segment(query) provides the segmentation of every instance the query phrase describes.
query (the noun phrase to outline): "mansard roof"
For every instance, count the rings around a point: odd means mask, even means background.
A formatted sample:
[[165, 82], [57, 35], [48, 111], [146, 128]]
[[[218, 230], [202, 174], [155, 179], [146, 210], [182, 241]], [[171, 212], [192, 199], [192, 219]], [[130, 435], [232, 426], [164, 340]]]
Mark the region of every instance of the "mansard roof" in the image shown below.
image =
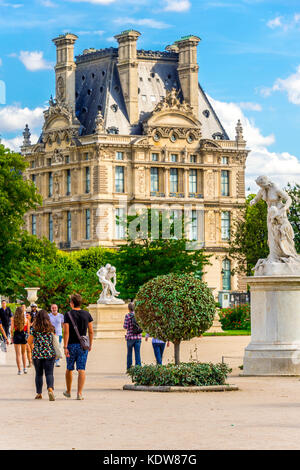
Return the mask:
[[[166, 96], [167, 92], [174, 88], [178, 91], [178, 96], [182, 98], [182, 94], [177, 70], [178, 64], [178, 54], [172, 50], [162, 51], [137, 50], [138, 68], [138, 82], [139, 92], [138, 96], [139, 116], [138, 126], [131, 126], [128, 118], [117, 66], [118, 54], [118, 48], [110, 48], [97, 50], [93, 49], [85, 50], [83, 54], [76, 57], [76, 115], [82, 126], [82, 135], [88, 135], [93, 134], [95, 129], [95, 120], [99, 109], [104, 117], [104, 129], [117, 129], [119, 134], [128, 135], [139, 135], [143, 133], [142, 124], [150, 115], [158, 103]], [[199, 83], [199, 114], [198, 118], [202, 125], [201, 127], [202, 139], [212, 139], [216, 135], [226, 140], [229, 139], [205, 93]]]

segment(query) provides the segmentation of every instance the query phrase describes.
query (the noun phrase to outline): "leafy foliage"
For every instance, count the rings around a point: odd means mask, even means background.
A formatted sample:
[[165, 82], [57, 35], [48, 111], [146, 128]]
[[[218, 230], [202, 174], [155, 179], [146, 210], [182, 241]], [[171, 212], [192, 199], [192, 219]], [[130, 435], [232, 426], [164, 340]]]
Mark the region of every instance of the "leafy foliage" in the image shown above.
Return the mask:
[[152, 336], [161, 340], [174, 342], [175, 348], [175, 362], [179, 363], [179, 346], [181, 341], [200, 336], [208, 329], [212, 326], [216, 308], [216, 304], [213, 296], [206, 284], [192, 275], [188, 274], [172, 274], [160, 276], [148, 282], [140, 288], [136, 298], [136, 317], [141, 327]]
[[229, 308], [225, 308], [221, 309], [219, 313], [221, 325], [223, 330], [250, 330], [251, 326], [250, 305], [248, 304], [243, 304], [235, 307]]
[[253, 206], [250, 206], [250, 201], [256, 196], [252, 194], [247, 197], [245, 207], [241, 209], [239, 215], [233, 225], [230, 243], [229, 254], [233, 259], [237, 260], [237, 267], [236, 271], [243, 274], [245, 273], [249, 276], [253, 275], [253, 270], [259, 258], [266, 258], [269, 252], [268, 243], [267, 220], [267, 206], [265, 202], [261, 200]]
[[13, 275], [13, 281], [15, 285], [15, 296], [22, 300], [26, 301], [27, 295], [24, 287], [40, 287], [38, 294], [38, 303], [39, 307], [49, 310], [51, 304], [56, 303], [61, 312], [65, 312], [69, 310], [69, 296], [75, 292], [81, 294], [83, 301], [83, 306], [87, 306], [92, 303], [96, 303], [101, 291], [101, 287], [94, 271], [90, 270], [83, 270], [77, 262], [71, 259], [68, 255], [60, 254], [54, 262], [50, 263], [40, 263], [36, 262], [28, 264], [23, 261], [19, 267], [19, 271]]
[[193, 362], [191, 363], [182, 363], [179, 365], [170, 364], [166, 365], [151, 365], [137, 366], [130, 368], [127, 372], [135, 385], [156, 386], [201, 386], [224, 385], [227, 377], [231, 370], [226, 364], [201, 363]]
[[[117, 269], [121, 276], [119, 289], [123, 298], [134, 298], [141, 286], [150, 280], [158, 276], [173, 273], [192, 273], [201, 278], [203, 272], [204, 266], [210, 264], [209, 261], [210, 256], [205, 254], [203, 249], [195, 249], [191, 250], [187, 249], [189, 241], [185, 238], [162, 238], [168, 236], [173, 237], [176, 224], [166, 220], [166, 215], [153, 210], [149, 210], [138, 216], [129, 216], [126, 223], [127, 228], [136, 221], [137, 238], [132, 238], [133, 234], [129, 234], [126, 245], [120, 246], [115, 261]], [[157, 227], [156, 239], [150, 238], [154, 235], [150, 230], [153, 225]], [[168, 230], [163, 230], [166, 226]]]
[[80, 264], [81, 268], [86, 270], [91, 269], [95, 271], [98, 271], [100, 267], [108, 263], [112, 264], [115, 256], [115, 250], [110, 249], [102, 247], [91, 247], [91, 248], [74, 252], [70, 255]]
[[5, 286], [7, 272], [5, 269], [15, 258], [16, 243], [20, 238], [24, 222], [23, 218], [27, 211], [34, 209], [42, 203], [42, 198], [37, 192], [34, 184], [30, 181], [24, 179], [23, 174], [28, 165], [23, 157], [19, 154], [11, 151], [0, 144], [0, 218], [2, 222], [0, 233], [0, 251], [1, 257], [0, 280], [0, 286], [2, 293]]
[[291, 224], [294, 230], [295, 236], [295, 247], [297, 252], [300, 253], [300, 185], [296, 183], [294, 187], [288, 183], [286, 190], [289, 195], [292, 199], [292, 204], [290, 208], [288, 217]]

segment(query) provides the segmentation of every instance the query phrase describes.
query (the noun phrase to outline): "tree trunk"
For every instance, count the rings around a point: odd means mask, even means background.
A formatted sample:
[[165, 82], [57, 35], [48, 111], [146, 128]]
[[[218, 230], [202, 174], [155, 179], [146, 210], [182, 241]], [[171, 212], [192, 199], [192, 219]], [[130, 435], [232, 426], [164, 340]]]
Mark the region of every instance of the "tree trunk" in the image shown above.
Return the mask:
[[180, 363], [180, 341], [175, 343], [174, 344], [174, 351], [175, 361], [175, 365], [179, 365]]

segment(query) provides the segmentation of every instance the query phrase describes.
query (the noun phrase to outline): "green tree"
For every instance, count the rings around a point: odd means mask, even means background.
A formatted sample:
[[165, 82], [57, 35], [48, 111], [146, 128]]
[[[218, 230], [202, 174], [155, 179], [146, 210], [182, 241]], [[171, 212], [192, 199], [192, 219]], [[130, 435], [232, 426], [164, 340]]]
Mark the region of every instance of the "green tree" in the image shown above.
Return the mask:
[[28, 165], [23, 157], [19, 154], [11, 151], [0, 144], [0, 216], [1, 220], [0, 241], [1, 269], [0, 267], [0, 287], [2, 291], [5, 286], [7, 273], [5, 267], [14, 259], [15, 253], [15, 241], [20, 238], [21, 233], [24, 222], [23, 218], [27, 211], [34, 209], [42, 203], [42, 198], [37, 192], [35, 185], [30, 181], [24, 179], [23, 174]]
[[269, 251], [268, 244], [267, 221], [267, 206], [265, 202], [261, 200], [253, 206], [250, 206], [250, 201], [256, 196], [252, 194], [247, 197], [245, 206], [240, 209], [240, 212], [232, 227], [229, 251], [230, 256], [237, 261], [237, 266], [236, 271], [243, 274], [245, 273], [249, 276], [253, 275], [253, 269], [259, 258], [267, 258]]
[[210, 289], [206, 284], [194, 276], [189, 274], [168, 274], [151, 280], [141, 287], [136, 298], [136, 318], [142, 328], [153, 337], [166, 341], [171, 341], [174, 345], [175, 365], [180, 364], [180, 345], [182, 341], [187, 340], [200, 336], [208, 329], [212, 326], [213, 321], [216, 309], [216, 303]]
[[289, 182], [286, 189], [286, 190], [292, 200], [292, 204], [289, 211], [288, 217], [291, 224], [294, 230], [295, 236], [295, 243], [296, 251], [300, 254], [300, 185], [296, 183], [293, 187]]
[[[172, 273], [194, 273], [197, 277], [202, 277], [204, 266], [209, 264], [209, 255], [205, 254], [203, 249], [196, 249], [190, 246], [190, 241], [185, 238], [162, 238], [165, 236], [163, 227], [167, 227], [167, 221], [163, 219], [167, 215], [149, 210], [138, 216], [129, 216], [126, 222], [127, 229], [133, 222], [138, 221], [137, 227], [137, 238], [133, 238], [134, 234], [129, 233], [126, 245], [120, 246], [114, 261], [119, 274], [119, 283], [118, 288], [121, 293], [121, 297], [128, 299], [134, 298], [140, 287], [148, 281], [160, 275]], [[158, 228], [156, 235], [157, 239], [151, 239], [152, 234], [151, 229], [155, 223]], [[174, 237], [174, 232], [176, 233], [175, 222], [171, 222], [170, 227], [170, 237]], [[179, 224], [183, 223], [179, 219]]]

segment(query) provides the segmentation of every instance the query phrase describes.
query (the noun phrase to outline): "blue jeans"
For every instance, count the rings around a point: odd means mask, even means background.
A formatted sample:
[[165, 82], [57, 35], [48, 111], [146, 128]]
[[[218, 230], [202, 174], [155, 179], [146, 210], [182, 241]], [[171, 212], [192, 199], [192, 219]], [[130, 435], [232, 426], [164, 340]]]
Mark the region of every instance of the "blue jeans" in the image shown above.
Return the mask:
[[[62, 338], [62, 335], [59, 335], [58, 338], [59, 345], [61, 346], [62, 340], [63, 336]], [[56, 359], [55, 362], [57, 364], [59, 364], [60, 359]]]
[[152, 343], [153, 348], [157, 364], [162, 364], [162, 360], [165, 347], [165, 343]]
[[137, 365], [141, 365], [140, 349], [141, 347], [141, 340], [127, 340], [127, 369], [131, 369], [130, 368], [132, 365], [132, 352], [134, 348], [135, 354], [135, 364]]

